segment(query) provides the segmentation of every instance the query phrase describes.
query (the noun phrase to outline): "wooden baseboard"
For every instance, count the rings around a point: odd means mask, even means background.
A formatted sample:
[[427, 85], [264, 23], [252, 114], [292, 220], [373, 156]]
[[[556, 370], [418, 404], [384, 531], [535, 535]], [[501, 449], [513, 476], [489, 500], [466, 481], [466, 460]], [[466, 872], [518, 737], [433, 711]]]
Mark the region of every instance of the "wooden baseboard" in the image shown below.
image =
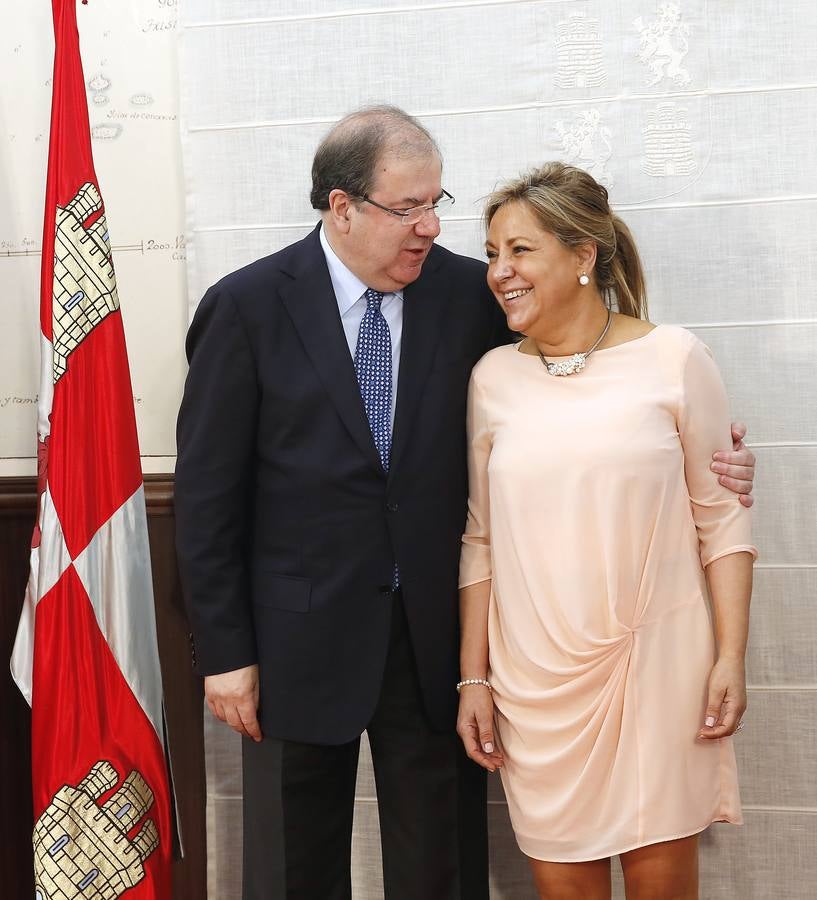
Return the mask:
[[[36, 508], [37, 482], [34, 476], [0, 476], [0, 517], [30, 519], [32, 527]], [[170, 474], [149, 474], [143, 475], [147, 513], [149, 517], [173, 515], [174, 476]]]

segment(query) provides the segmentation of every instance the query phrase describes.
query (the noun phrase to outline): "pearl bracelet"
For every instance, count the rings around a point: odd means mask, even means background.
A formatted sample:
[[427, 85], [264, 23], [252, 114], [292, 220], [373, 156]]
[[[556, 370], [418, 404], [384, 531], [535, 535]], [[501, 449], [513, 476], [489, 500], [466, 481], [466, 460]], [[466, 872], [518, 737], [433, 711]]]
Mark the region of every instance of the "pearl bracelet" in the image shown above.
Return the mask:
[[486, 686], [489, 690], [492, 690], [491, 686], [488, 680], [484, 679], [464, 679], [457, 684], [456, 687], [457, 692], [459, 693], [462, 687], [468, 685], [481, 685]]

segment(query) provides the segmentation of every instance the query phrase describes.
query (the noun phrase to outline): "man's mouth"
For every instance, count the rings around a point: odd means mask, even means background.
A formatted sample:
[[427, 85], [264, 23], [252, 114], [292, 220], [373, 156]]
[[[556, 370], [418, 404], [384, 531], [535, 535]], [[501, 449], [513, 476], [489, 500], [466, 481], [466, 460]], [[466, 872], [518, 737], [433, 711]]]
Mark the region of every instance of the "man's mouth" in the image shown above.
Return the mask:
[[404, 248], [404, 252], [408, 254], [415, 263], [424, 261], [428, 253], [430, 248]]

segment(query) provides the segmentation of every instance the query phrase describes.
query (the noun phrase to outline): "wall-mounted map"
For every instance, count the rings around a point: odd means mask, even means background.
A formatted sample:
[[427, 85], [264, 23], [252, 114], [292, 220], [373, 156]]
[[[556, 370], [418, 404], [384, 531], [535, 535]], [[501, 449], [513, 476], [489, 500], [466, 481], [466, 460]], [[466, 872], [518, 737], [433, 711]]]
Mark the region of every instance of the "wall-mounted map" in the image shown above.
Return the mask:
[[[91, 0], [77, 9], [96, 170], [105, 199], [105, 213], [128, 345], [143, 466], [148, 472], [172, 469], [175, 452], [174, 425], [184, 374], [183, 340], [187, 322], [184, 209], [178, 129], [178, 94], [176, 64], [177, 0], [128, 0], [117, 5]], [[3, 326], [0, 345], [0, 475], [32, 474], [36, 467], [36, 399], [39, 376], [39, 271], [53, 64], [53, 35], [50, 3], [4, 9], [0, 34], [0, 50], [8, 89], [0, 97], [0, 276], [3, 286]]]

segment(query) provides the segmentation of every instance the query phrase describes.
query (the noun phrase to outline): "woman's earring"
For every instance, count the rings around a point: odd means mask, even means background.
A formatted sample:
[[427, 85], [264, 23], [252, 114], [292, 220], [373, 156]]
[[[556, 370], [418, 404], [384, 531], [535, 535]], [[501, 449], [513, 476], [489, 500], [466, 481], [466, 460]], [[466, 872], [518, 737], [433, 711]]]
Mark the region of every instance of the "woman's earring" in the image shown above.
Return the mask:
[[586, 272], [582, 272], [578, 279], [580, 285], [584, 286], [589, 285], [590, 279]]

